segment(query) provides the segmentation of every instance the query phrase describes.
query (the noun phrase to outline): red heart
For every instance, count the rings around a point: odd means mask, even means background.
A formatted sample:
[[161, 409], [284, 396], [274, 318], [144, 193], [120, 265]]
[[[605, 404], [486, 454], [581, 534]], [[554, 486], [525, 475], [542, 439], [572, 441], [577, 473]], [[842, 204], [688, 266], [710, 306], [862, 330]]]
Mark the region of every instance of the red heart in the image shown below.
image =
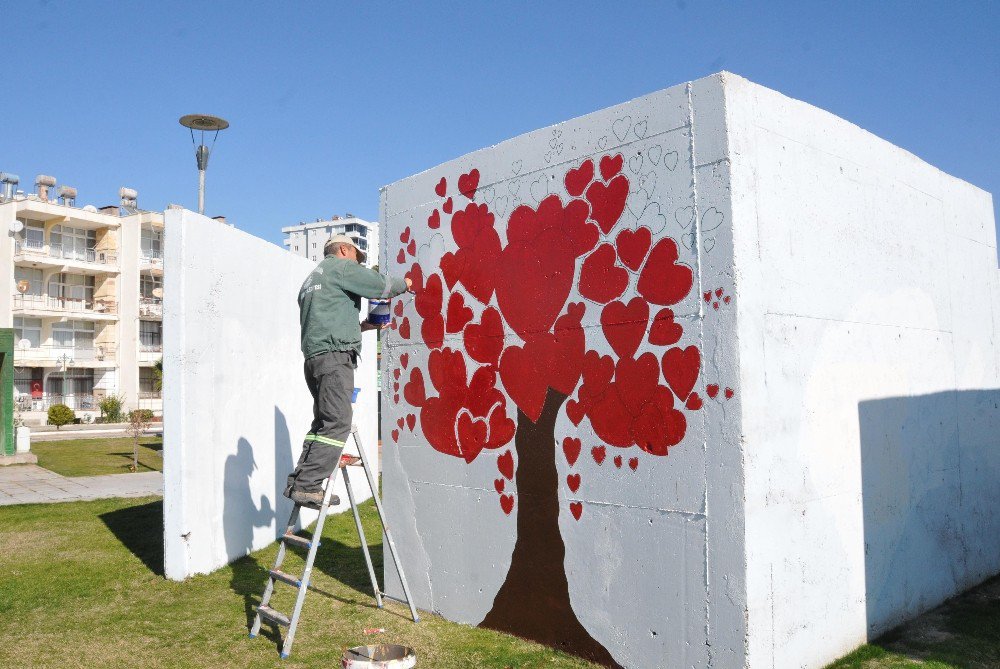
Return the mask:
[[403, 368], [407, 368], [408, 364], [409, 355], [408, 353], [404, 353], [400, 355], [400, 363]]
[[663, 346], [667, 346], [672, 345], [679, 341], [683, 333], [683, 327], [674, 321], [674, 315], [671, 309], [665, 308], [659, 311], [654, 317], [653, 321], [649, 334], [649, 342], [654, 345]]
[[500, 505], [503, 511], [506, 515], [510, 515], [514, 505], [514, 497], [511, 495], [501, 495], [500, 500]]
[[571, 502], [569, 505], [570, 510], [574, 518], [578, 521], [581, 517], [583, 508], [582, 503], [578, 502]]
[[726, 399], [730, 399], [734, 396], [734, 392], [731, 388], [727, 387], [724, 392]]
[[404, 418], [400, 417], [402, 418], [397, 419], [396, 423], [399, 428], [402, 429], [405, 422]]
[[568, 463], [571, 467], [574, 466], [581, 452], [581, 440], [577, 438], [565, 437], [562, 446], [564, 453]]
[[601, 182], [594, 182], [586, 189], [586, 198], [591, 206], [590, 218], [596, 222], [605, 234], [609, 233], [621, 216], [625, 208], [629, 187], [628, 179], [623, 175], [619, 175], [606, 185]]
[[494, 485], [497, 492], [502, 494], [505, 488], [505, 479], [501, 478], [494, 479]]
[[466, 325], [471, 321], [474, 315], [472, 309], [465, 305], [463, 293], [453, 292], [449, 298], [447, 308], [447, 323], [446, 332], [451, 333], [461, 332]]
[[712, 300], [712, 291], [708, 291], [702, 294], [705, 302], [708, 303]]
[[719, 302], [715, 301], [712, 306], [714, 310], [718, 310], [719, 306]]
[[721, 297], [723, 293], [724, 292], [722, 288], [718, 288], [717, 290], [716, 288], [715, 294], [717, 297]]
[[393, 385], [394, 392], [398, 392], [400, 384], [398, 383], [400, 382], [394, 382]]
[[483, 311], [479, 324], [469, 324], [464, 331], [464, 337], [465, 347], [470, 357], [478, 362], [491, 365], [496, 365], [504, 346], [503, 327], [500, 313], [492, 306]]
[[427, 222], [430, 229], [438, 229], [440, 226], [441, 219], [439, 211], [436, 208], [429, 217]]
[[398, 326], [395, 318], [390, 323], [390, 329], [395, 330], [396, 330]]
[[391, 435], [394, 442], [398, 443], [399, 434], [399, 430], [392, 430], [392, 431]]
[[672, 238], [664, 238], [657, 242], [648, 257], [639, 278], [637, 292], [652, 303], [662, 305], [671, 305], [680, 301], [690, 292], [693, 282], [693, 274], [691, 269], [685, 265], [677, 263], [679, 257], [677, 243]]
[[449, 197], [442, 206], [442, 210], [447, 214], [451, 214], [453, 210], [453, 198]]
[[414, 429], [416, 421], [416, 417], [415, 414], [408, 414], [406, 417], [406, 422], [409, 430], [412, 432]]
[[697, 392], [692, 392], [688, 398], [686, 403], [686, 407], [690, 410], [699, 410], [703, 406], [703, 402]]
[[459, 192], [471, 200], [476, 192], [480, 178], [479, 170], [474, 168], [469, 173], [461, 175], [458, 180], [458, 184]]
[[644, 226], [635, 230], [625, 229], [620, 232], [616, 239], [616, 245], [619, 257], [623, 264], [634, 271], [638, 271], [650, 247], [652, 238], [650, 230]]
[[622, 456], [617, 454], [614, 458], [614, 463], [616, 467], [617, 468], [621, 468], [622, 464]]
[[637, 350], [645, 335], [649, 314], [649, 307], [645, 300], [640, 297], [634, 297], [627, 305], [619, 301], [610, 302], [602, 311], [600, 320], [605, 337], [617, 355], [621, 358], [631, 358]]
[[514, 470], [514, 464], [513, 457], [510, 451], [506, 451], [498, 457], [497, 462], [498, 469], [503, 476], [509, 480], [513, 480]]
[[581, 195], [586, 187], [594, 179], [594, 165], [593, 160], [588, 159], [578, 168], [572, 169], [567, 172], [564, 182], [568, 193], [575, 198]]
[[600, 159], [600, 169], [602, 177], [607, 182], [611, 177], [620, 172], [623, 166], [623, 155], [618, 153], [615, 157], [605, 156]]
[[601, 465], [605, 459], [606, 455], [606, 448], [603, 446], [599, 446], [591, 448], [591, 453], [593, 458], [598, 465]]
[[415, 256], [416, 248], [415, 239], [411, 239], [407, 247], [407, 253], [411, 256]]
[[400, 336], [404, 339], [410, 339], [410, 326], [408, 318], [404, 317], [399, 327], [399, 332]]
[[393, 313], [398, 317], [402, 317], [403, 313], [404, 307], [402, 302], [397, 300], [393, 308]]
[[639, 463], [638, 457], [634, 457], [629, 459], [628, 463], [630, 468], [634, 471], [636, 471]]
[[698, 348], [692, 345], [684, 349], [677, 347], [672, 348], [666, 351], [662, 358], [662, 369], [664, 378], [678, 397], [683, 400], [687, 398], [696, 383], [699, 372], [700, 360], [700, 352]]
[[405, 264], [406, 260], [404, 249], [400, 249], [396, 257], [396, 262], [400, 264]]
[[499, 371], [502, 382], [510, 397], [519, 408], [535, 422], [541, 414], [549, 383], [545, 376], [539, 374], [536, 366], [537, 360], [523, 347], [511, 346], [505, 349], [499, 363]]
[[446, 180], [443, 176], [435, 187], [435, 191], [438, 196], [442, 197], [445, 195], [446, 191], [447, 184]]
[[488, 438], [488, 425], [484, 419], [473, 419], [469, 412], [459, 413], [456, 429], [459, 451], [466, 463], [471, 463], [481, 452]]
[[418, 407], [422, 406], [426, 401], [426, 393], [423, 376], [420, 367], [415, 367], [411, 372], [409, 380], [405, 386], [403, 394], [408, 403], [413, 406]]
[[410, 235], [410, 228], [406, 227], [402, 233], [401, 232], [400, 239], [401, 243], [405, 244], [408, 242]]
[[567, 415], [573, 423], [575, 425], [579, 425], [585, 415], [586, 409], [582, 404], [574, 400], [569, 400], [566, 404], [566, 411]]
[[731, 296], [728, 295], [723, 298], [723, 302], [728, 305], [731, 301]]
[[719, 391], [719, 386], [716, 384], [708, 384], [706, 387], [706, 391], [709, 397], [714, 399]]
[[623, 293], [629, 282], [629, 274], [625, 269], [615, 265], [616, 252], [610, 244], [605, 243], [601, 245], [592, 253], [585, 258], [581, 271], [579, 283], [579, 291], [582, 296], [602, 304], [618, 297]]
[[580, 486], [581, 482], [581, 478], [580, 474], [572, 474], [567, 476], [567, 483], [570, 489], [574, 493], [576, 493]]
[[393, 377], [398, 380], [400, 377], [401, 372], [399, 368], [395, 368], [394, 370], [393, 368]]
[[[623, 406], [633, 410], [638, 414], [640, 409], [644, 406], [655, 393], [659, 378], [659, 362], [656, 355], [647, 351], [634, 360], [629, 357], [620, 358], [617, 362], [615, 368], [615, 388]], [[613, 442], [619, 445], [625, 445], [631, 441], [626, 432], [625, 443]], [[626, 421], [624, 428], [628, 430]]]
[[393, 400], [395, 404], [398, 404], [399, 402], [399, 395], [397, 394], [395, 394]]

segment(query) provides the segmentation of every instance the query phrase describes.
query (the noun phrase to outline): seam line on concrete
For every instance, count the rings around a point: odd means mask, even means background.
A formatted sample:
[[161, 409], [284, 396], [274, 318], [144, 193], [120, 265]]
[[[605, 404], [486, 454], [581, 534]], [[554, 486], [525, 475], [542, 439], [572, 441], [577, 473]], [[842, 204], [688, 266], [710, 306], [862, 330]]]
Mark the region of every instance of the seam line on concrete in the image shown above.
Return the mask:
[[934, 332], [944, 334], [953, 334], [952, 330], [947, 330], [883, 323], [850, 320], [827, 317], [767, 311], [764, 316], [775, 316], [789, 318], [797, 318], [851, 324], [891, 328], [903, 330], [909, 330], [927, 332]]

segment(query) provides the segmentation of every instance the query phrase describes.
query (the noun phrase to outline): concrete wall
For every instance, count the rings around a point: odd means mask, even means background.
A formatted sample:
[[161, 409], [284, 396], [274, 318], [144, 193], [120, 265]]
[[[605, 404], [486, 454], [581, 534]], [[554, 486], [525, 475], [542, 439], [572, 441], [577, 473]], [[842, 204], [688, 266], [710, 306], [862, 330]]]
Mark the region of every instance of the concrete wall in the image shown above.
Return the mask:
[[1000, 327], [1000, 292], [991, 196], [943, 173], [906, 152], [831, 114], [729, 75], [725, 87], [732, 179], [740, 369], [746, 473], [746, 519], [749, 667], [817, 667], [1000, 570], [1000, 361], [997, 344]]
[[[185, 210], [168, 210], [165, 215], [166, 237], [164, 304], [164, 499], [165, 573], [171, 580], [208, 572], [273, 541], [287, 520], [292, 504], [281, 495], [287, 474], [293, 469], [312, 418], [312, 401], [303, 379], [296, 298], [301, 283], [315, 264], [227, 225]], [[356, 384], [361, 388], [354, 418], [373, 463], [376, 457], [377, 404], [374, 333], [365, 334], [363, 360], [356, 374]], [[348, 508], [342, 482], [338, 479], [339, 512]]]
[[[541, 641], [608, 664], [627, 666], [742, 666], [744, 635], [742, 488], [739, 433], [738, 365], [732, 298], [732, 253], [722, 91], [717, 79], [676, 87], [484, 149], [387, 187], [382, 194], [382, 266], [411, 272], [417, 263], [426, 288], [399, 311], [384, 352], [387, 401], [383, 411], [384, 497], [417, 604], [453, 620], [481, 625]], [[386, 587], [399, 595], [392, 564], [386, 561]], [[463, 358], [465, 371], [440, 362]]]

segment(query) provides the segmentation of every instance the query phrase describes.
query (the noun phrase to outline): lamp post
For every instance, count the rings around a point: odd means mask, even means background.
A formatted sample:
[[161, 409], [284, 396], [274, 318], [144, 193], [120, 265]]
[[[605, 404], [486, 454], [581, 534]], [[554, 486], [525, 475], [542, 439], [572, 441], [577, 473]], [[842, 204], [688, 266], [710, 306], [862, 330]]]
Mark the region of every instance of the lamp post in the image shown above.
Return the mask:
[[57, 359], [60, 363], [63, 379], [62, 388], [63, 404], [66, 404], [67, 391], [66, 376], [67, 369], [74, 363], [74, 359], [65, 352]]
[[[209, 158], [220, 131], [229, 127], [228, 121], [216, 116], [195, 114], [182, 116], [179, 120], [180, 124], [190, 129], [192, 143], [195, 147], [196, 160], [199, 173], [199, 187], [198, 208], [199, 214], [204, 214], [205, 180]], [[214, 132], [211, 149], [205, 143], [205, 132]], [[199, 140], [195, 140], [194, 131], [200, 131]]]

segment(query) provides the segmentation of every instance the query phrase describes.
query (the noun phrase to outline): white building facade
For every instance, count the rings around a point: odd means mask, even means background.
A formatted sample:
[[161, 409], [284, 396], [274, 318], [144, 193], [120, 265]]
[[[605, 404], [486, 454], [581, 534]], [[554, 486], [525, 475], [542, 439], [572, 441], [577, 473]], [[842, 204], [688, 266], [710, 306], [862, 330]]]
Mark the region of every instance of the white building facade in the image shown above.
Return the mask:
[[316, 262], [323, 260], [323, 246], [330, 237], [336, 234], [344, 234], [352, 238], [361, 250], [368, 255], [366, 265], [371, 266], [377, 263], [378, 245], [378, 224], [348, 214], [343, 217], [334, 215], [331, 219], [318, 219], [314, 222], [285, 227], [280, 230], [287, 236], [282, 242], [288, 250]]
[[40, 175], [31, 194], [16, 190], [16, 178], [5, 174], [6, 183], [0, 184], [0, 325], [15, 328], [15, 393], [18, 407], [29, 422], [44, 422], [48, 407], [63, 402], [79, 415], [99, 415], [99, 401], [109, 395], [122, 395], [127, 409], [148, 408], [160, 414], [161, 402], [154, 369], [162, 354], [163, 214], [138, 210], [134, 191], [122, 189], [122, 204], [100, 208], [75, 206], [75, 189], [61, 187], [58, 198], [50, 198], [56, 180]]

